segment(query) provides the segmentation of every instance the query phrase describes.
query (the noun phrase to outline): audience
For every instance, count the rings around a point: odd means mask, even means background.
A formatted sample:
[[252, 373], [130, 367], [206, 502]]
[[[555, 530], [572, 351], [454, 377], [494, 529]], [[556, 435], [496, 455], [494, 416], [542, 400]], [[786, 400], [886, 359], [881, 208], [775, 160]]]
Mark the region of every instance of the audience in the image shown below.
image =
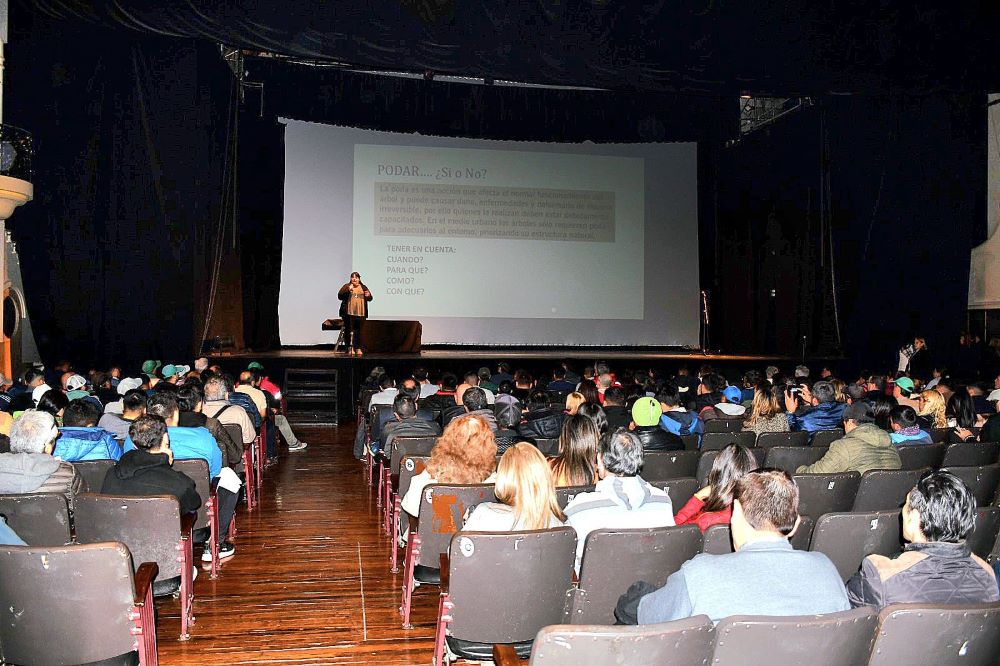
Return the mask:
[[814, 464], [797, 467], [796, 474], [826, 474], [840, 472], [856, 471], [862, 473], [871, 469], [900, 469], [902, 465], [899, 455], [888, 434], [874, 423], [874, 415], [871, 405], [862, 401], [848, 406], [843, 412], [843, 425], [846, 436], [832, 442], [826, 454]]
[[204, 383], [203, 389], [204, 397], [202, 413], [217, 420], [223, 425], [230, 424], [239, 425], [242, 433], [242, 445], [248, 445], [255, 441], [257, 433], [253, 421], [245, 409], [229, 402], [230, 392], [224, 378], [220, 376], [210, 376]]
[[488, 404], [485, 392], [477, 386], [472, 386], [463, 391], [461, 399], [462, 403], [456, 410], [442, 414], [442, 420], [445, 426], [455, 419], [468, 414], [478, 416], [489, 424], [491, 430], [496, 431], [497, 425], [494, 409]]
[[717, 524], [730, 524], [732, 512], [732, 502], [738, 481], [745, 475], [758, 467], [756, 459], [748, 448], [735, 444], [728, 444], [716, 457], [707, 479], [708, 485], [696, 492], [680, 511], [675, 516], [676, 525], [695, 524], [704, 532], [708, 527]]
[[393, 441], [396, 437], [433, 437], [441, 434], [441, 428], [437, 422], [417, 417], [417, 407], [416, 403], [411, 395], [400, 394], [393, 400], [392, 413], [393, 420], [386, 423], [382, 430], [381, 437], [381, 446], [383, 451], [391, 452]]
[[948, 428], [948, 423], [946, 413], [946, 406], [944, 398], [937, 391], [931, 390], [925, 390], [919, 393], [918, 402], [920, 406], [917, 412], [917, 423], [922, 430], [929, 431], [938, 428]]
[[544, 391], [537, 390], [528, 395], [527, 410], [523, 415], [522, 421], [518, 427], [519, 434], [524, 438], [536, 441], [540, 439], [555, 439], [560, 437], [564, 416], [562, 412], [552, 409], [549, 403], [548, 394]]
[[575, 415], [581, 405], [585, 404], [586, 400], [583, 394], [577, 391], [573, 391], [566, 396], [565, 403], [565, 415]]
[[962, 604], [998, 602], [997, 579], [990, 565], [970, 552], [967, 540], [975, 528], [976, 514], [976, 498], [963, 481], [947, 470], [927, 472], [910, 492], [902, 509], [902, 534], [907, 543], [902, 554], [894, 558], [871, 554], [863, 560], [861, 570], [847, 582], [848, 595], [852, 606], [872, 605], [879, 608], [896, 603]]
[[681, 569], [669, 577], [665, 586], [655, 591], [646, 582], [634, 585], [619, 603], [615, 613], [620, 622], [630, 624], [654, 624], [705, 614], [715, 623], [730, 615], [757, 615], [780, 616], [821, 614], [847, 610], [850, 606], [841, 577], [832, 562], [823, 553], [794, 550], [788, 540], [799, 526], [798, 489], [791, 477], [782, 470], [764, 470], [747, 473], [737, 483], [732, 505], [731, 531], [735, 552], [723, 555], [700, 554], [682, 565]]
[[666, 492], [647, 483], [638, 475], [643, 463], [643, 447], [637, 436], [624, 428], [606, 434], [601, 440], [597, 464], [598, 479], [594, 491], [577, 494], [565, 509], [567, 523], [576, 530], [578, 537], [575, 568], [578, 572], [588, 533], [601, 528], [630, 528], [672, 526], [674, 522], [671, 500]]
[[[129, 434], [129, 430], [133, 422], [145, 413], [146, 394], [142, 391], [137, 389], [127, 390], [121, 398], [122, 412], [118, 413], [105, 411], [98, 422], [99, 426], [113, 435], [117, 441], [123, 443]], [[124, 381], [119, 383], [119, 387], [125, 385]]]
[[553, 459], [551, 463], [556, 487], [593, 485], [597, 478], [597, 464], [599, 440], [600, 435], [592, 419], [579, 414], [567, 417], [563, 424], [559, 439], [559, 456]]
[[702, 409], [698, 417], [704, 421], [720, 419], [734, 419], [742, 421], [746, 413], [746, 409], [742, 404], [743, 396], [742, 391], [739, 387], [733, 386], [727, 386], [721, 392], [721, 400], [713, 406]]
[[604, 400], [603, 407], [609, 430], [615, 430], [621, 427], [628, 427], [631, 419], [631, 415], [629, 411], [625, 406], [626, 397], [622, 387], [611, 386], [604, 393]]
[[520, 442], [506, 450], [498, 463], [495, 484], [495, 496], [498, 501], [477, 505], [462, 527], [462, 531], [505, 531], [545, 529], [562, 525], [565, 518], [557, 503], [552, 473], [546, 460], [536, 447], [528, 443]]
[[86, 490], [85, 483], [70, 463], [59, 460], [52, 455], [59, 432], [53, 416], [49, 413], [37, 410], [27, 410], [12, 425], [10, 440], [10, 452], [0, 454], [0, 494], [47, 493], [60, 493], [65, 496], [71, 511], [75, 509], [75, 496]]
[[661, 428], [677, 436], [692, 434], [700, 435], [703, 431], [702, 421], [693, 413], [688, 411], [681, 403], [680, 393], [677, 384], [671, 381], [667, 381], [661, 387], [655, 399], [660, 403], [662, 412], [659, 423]]
[[495, 438], [498, 454], [502, 454], [516, 443], [522, 440], [517, 430], [521, 417], [521, 410], [518, 403], [504, 403], [500, 401], [498, 396], [496, 411], [497, 428]]
[[231, 468], [239, 474], [243, 470], [243, 444], [241, 440], [234, 441], [219, 419], [205, 415], [203, 411], [204, 402], [202, 389], [195, 382], [189, 382], [178, 391], [177, 400], [180, 411], [178, 427], [198, 427], [205, 428], [211, 434], [223, 455], [223, 466]]
[[578, 408], [577, 415], [585, 416], [592, 420], [598, 431], [600, 437], [608, 431], [608, 423], [606, 415], [602, 406], [596, 403], [585, 403]]

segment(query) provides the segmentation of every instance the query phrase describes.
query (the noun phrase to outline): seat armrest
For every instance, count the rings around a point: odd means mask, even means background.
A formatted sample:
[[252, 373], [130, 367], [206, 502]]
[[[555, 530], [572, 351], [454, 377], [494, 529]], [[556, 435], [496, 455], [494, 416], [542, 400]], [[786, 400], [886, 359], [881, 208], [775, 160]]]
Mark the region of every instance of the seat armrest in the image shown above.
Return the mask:
[[450, 559], [448, 553], [440, 553], [440, 586], [442, 594], [448, 593], [449, 589], [449, 577]]
[[406, 514], [408, 518], [408, 530], [410, 534], [415, 534], [418, 530], [418, 518]]
[[153, 582], [158, 574], [158, 565], [153, 562], [143, 562], [138, 568], [134, 577], [134, 585], [135, 591], [134, 604], [141, 607], [144, 604]]
[[517, 655], [513, 646], [506, 644], [493, 644], [493, 659], [496, 666], [518, 666], [528, 662], [525, 660], [521, 660]]

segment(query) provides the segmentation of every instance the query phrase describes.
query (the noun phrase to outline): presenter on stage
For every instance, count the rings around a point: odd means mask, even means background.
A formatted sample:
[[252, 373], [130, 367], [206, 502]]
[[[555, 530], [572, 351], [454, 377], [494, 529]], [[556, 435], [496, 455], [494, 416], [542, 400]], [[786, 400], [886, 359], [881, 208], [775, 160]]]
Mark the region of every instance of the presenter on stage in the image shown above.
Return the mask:
[[373, 298], [369, 289], [362, 283], [358, 272], [351, 272], [350, 281], [341, 287], [338, 293], [341, 304], [339, 313], [344, 323], [345, 336], [349, 355], [362, 355], [361, 331], [362, 321], [368, 317], [368, 303]]

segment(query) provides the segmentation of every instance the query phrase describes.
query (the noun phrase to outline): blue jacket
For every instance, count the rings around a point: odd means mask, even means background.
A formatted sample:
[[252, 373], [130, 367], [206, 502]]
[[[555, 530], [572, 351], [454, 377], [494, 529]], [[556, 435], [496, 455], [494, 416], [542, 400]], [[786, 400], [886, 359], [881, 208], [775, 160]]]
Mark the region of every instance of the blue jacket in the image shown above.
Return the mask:
[[[208, 463], [211, 478], [215, 479], [219, 475], [222, 465], [222, 453], [216, 441], [209, 431], [203, 427], [168, 427], [167, 432], [171, 449], [173, 450], [175, 459], [203, 459]], [[124, 450], [126, 453], [136, 448], [130, 437], [125, 440]]]
[[800, 416], [793, 414], [788, 414], [789, 427], [791, 431], [802, 431], [813, 432], [836, 429], [842, 427], [842, 416], [847, 404], [835, 402], [826, 402], [818, 405]]
[[667, 431], [679, 436], [691, 434], [696, 434], [700, 435], [703, 431], [703, 426], [702, 422], [695, 413], [687, 411], [669, 411], [662, 414], [660, 421], [660, 427]]
[[74, 462], [90, 460], [107, 459], [117, 460], [123, 455], [123, 449], [113, 435], [102, 428], [96, 427], [62, 427], [60, 431], [60, 436], [56, 441], [53, 455], [67, 462]]
[[927, 432], [921, 430], [917, 433], [912, 435], [905, 435], [899, 432], [893, 432], [889, 433], [891, 441], [895, 445], [917, 445], [932, 444], [933, 440]]

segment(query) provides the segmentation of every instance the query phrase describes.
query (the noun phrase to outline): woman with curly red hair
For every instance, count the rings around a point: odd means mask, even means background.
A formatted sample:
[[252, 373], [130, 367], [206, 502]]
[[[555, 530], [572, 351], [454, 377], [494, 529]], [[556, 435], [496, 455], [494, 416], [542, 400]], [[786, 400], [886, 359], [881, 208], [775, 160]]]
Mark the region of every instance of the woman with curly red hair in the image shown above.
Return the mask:
[[426, 486], [435, 483], [462, 484], [494, 483], [497, 450], [494, 434], [486, 420], [476, 415], [468, 414], [452, 421], [446, 428], [432, 450], [426, 469], [411, 480], [410, 486], [401, 503], [402, 509], [412, 516], [417, 516], [421, 497]]

